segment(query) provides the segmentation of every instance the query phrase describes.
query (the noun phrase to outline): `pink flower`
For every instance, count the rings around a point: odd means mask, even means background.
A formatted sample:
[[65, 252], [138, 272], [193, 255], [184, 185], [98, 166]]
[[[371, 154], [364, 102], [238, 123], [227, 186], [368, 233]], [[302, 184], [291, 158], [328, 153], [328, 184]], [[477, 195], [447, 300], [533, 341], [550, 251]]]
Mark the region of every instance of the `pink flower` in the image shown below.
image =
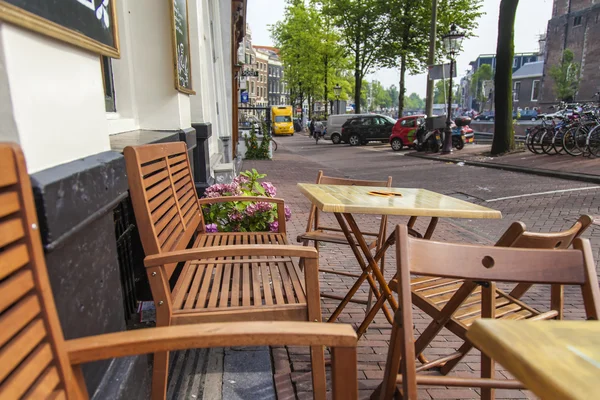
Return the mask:
[[269, 197], [275, 197], [277, 192], [276, 188], [274, 186], [271, 182], [261, 182], [261, 186], [262, 186], [266, 193]]
[[239, 184], [243, 184], [249, 182], [249, 179], [247, 177], [240, 175], [235, 178], [234, 178], [233, 182]]
[[286, 205], [284, 206], [285, 220], [288, 221], [291, 219], [292, 213], [290, 208]]
[[218, 228], [216, 224], [212, 223], [213, 224], [207, 224], [205, 227], [207, 233], [214, 233], [218, 232]]
[[245, 212], [248, 216], [252, 216], [256, 214], [257, 213], [261, 213], [270, 211], [273, 209], [273, 205], [271, 203], [261, 202], [256, 202], [258, 203], [253, 203], [248, 205], [246, 208]]
[[278, 220], [269, 224], [270, 230], [270, 231], [275, 233], [279, 232]]

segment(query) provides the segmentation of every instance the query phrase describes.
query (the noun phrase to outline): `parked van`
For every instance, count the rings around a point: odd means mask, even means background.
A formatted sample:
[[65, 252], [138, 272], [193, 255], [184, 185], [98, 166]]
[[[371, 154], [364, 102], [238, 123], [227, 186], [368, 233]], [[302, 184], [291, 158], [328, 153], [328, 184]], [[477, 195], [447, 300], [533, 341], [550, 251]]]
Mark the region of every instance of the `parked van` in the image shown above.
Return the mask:
[[330, 115], [327, 120], [326, 133], [323, 139], [332, 140], [333, 144], [338, 144], [342, 142], [341, 130], [342, 126], [348, 119], [362, 116], [366, 116], [370, 114], [340, 114], [338, 115]]
[[293, 135], [295, 131], [292, 118], [293, 117], [292, 110], [292, 106], [272, 106], [271, 111], [272, 131], [273, 135]]

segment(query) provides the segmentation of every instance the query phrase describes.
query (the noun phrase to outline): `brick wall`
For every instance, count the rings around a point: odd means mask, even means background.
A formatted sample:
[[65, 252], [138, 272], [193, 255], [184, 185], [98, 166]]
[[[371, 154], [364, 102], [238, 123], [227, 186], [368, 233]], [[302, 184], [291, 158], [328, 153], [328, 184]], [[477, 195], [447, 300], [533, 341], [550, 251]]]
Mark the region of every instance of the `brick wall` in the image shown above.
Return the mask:
[[600, 44], [598, 40], [600, 36], [600, 2], [596, 0], [571, 0], [571, 13], [567, 15], [569, 0], [555, 0], [553, 17], [548, 23], [547, 33], [546, 52], [541, 98], [542, 103], [556, 102], [556, 97], [554, 91], [554, 82], [548, 75], [549, 67], [560, 63], [563, 50], [567, 48], [573, 51], [576, 62], [580, 63], [582, 72], [580, 87], [575, 99], [581, 101], [592, 100], [594, 94], [600, 90]]

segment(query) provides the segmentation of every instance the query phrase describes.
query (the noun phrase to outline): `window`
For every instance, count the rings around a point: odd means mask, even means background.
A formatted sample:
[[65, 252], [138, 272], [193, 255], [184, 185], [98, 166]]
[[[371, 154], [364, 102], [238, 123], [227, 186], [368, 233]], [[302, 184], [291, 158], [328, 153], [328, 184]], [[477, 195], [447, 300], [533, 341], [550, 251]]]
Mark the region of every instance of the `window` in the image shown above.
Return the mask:
[[520, 88], [521, 84], [520, 81], [516, 81], [518, 82], [514, 82], [513, 99], [516, 102], [520, 101], [519, 100], [519, 96]]
[[514, 57], [513, 60], [513, 68], [517, 68], [518, 66], [518, 58]]
[[105, 104], [106, 112], [116, 112], [116, 105], [114, 87], [113, 73], [112, 68], [112, 61], [109, 57], [101, 56], [101, 67], [103, 78], [105, 100]]
[[573, 26], [576, 27], [581, 25], [582, 23], [582, 16], [576, 16], [574, 19], [574, 21]]
[[531, 101], [538, 101], [539, 95], [540, 84], [540, 80], [534, 80], [532, 84], [532, 88]]
[[406, 127], [415, 127], [416, 125], [416, 119], [412, 118], [408, 119], [406, 119], [401, 122], [401, 126]]

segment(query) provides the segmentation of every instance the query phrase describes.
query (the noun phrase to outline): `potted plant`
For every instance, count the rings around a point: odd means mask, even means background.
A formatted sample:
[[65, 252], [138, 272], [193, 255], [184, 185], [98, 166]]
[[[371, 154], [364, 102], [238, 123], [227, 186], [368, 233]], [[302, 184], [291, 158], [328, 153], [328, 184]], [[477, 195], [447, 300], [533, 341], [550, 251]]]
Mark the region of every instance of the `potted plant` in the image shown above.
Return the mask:
[[[256, 201], [232, 201], [232, 202], [208, 204], [203, 206], [203, 212], [207, 232], [262, 232], [267, 231], [278, 232], [277, 205], [272, 203]], [[227, 196], [259, 196], [272, 198], [276, 196], [277, 190], [271, 182], [261, 181], [267, 175], [258, 173], [256, 169], [242, 172], [231, 184], [217, 184], [207, 187], [204, 198], [213, 198]], [[291, 211], [286, 204], [285, 209], [285, 218], [288, 222], [291, 217]]]

